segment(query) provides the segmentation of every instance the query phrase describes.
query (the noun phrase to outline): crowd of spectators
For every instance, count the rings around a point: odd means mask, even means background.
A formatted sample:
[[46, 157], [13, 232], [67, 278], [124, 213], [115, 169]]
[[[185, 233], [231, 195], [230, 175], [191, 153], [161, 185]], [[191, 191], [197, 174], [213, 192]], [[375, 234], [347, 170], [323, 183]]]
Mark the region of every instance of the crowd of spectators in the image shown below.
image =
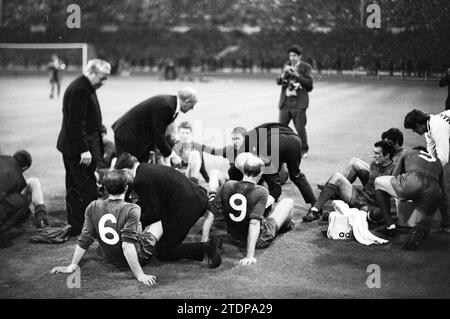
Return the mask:
[[[165, 30], [149, 29], [121, 29], [113, 33], [103, 33], [97, 30], [83, 30], [83, 35], [67, 30], [56, 32], [34, 34], [20, 30], [0, 33], [0, 42], [43, 42], [62, 42], [57, 36], [62, 33], [64, 42], [87, 42], [94, 45], [98, 57], [112, 61], [112, 73], [119, 73], [121, 69], [163, 72], [168, 63], [172, 63], [185, 74], [194, 71], [210, 72], [228, 70], [229, 72], [258, 73], [270, 72], [281, 68], [280, 61], [284, 61], [283, 53], [287, 43], [304, 43], [303, 59], [311, 64], [316, 72], [320, 73], [330, 70], [339, 75], [345, 70], [357, 70], [372, 75], [377, 75], [380, 70], [387, 72], [391, 75], [426, 77], [433, 73], [439, 75], [447, 70], [449, 66], [448, 54], [450, 50], [448, 40], [440, 39], [441, 35], [427, 32], [404, 32], [396, 34], [388, 32], [376, 32], [364, 30], [337, 30], [326, 33], [320, 33], [308, 31], [285, 32], [266, 30], [249, 35], [239, 32], [221, 32], [215, 29], [209, 30], [191, 30], [185, 33], [169, 32]], [[48, 56], [39, 51], [33, 52], [8, 52], [3, 49], [0, 58], [0, 66], [4, 68], [11, 64], [26, 65], [44, 65], [48, 60]], [[81, 65], [81, 55], [66, 51], [61, 55], [68, 65]], [[239, 48], [225, 55], [219, 55], [225, 48], [233, 46]]]

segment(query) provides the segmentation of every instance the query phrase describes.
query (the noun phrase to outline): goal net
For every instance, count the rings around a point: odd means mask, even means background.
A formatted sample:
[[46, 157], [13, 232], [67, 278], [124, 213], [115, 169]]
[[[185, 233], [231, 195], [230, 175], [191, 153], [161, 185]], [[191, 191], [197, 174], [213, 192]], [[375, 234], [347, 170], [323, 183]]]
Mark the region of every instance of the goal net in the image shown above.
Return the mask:
[[51, 60], [52, 55], [57, 55], [60, 60], [67, 66], [67, 70], [82, 70], [86, 65], [88, 60], [97, 57], [93, 46], [87, 43], [0, 43], [0, 69], [5, 70], [20, 71], [22, 70], [27, 71], [46, 70]]

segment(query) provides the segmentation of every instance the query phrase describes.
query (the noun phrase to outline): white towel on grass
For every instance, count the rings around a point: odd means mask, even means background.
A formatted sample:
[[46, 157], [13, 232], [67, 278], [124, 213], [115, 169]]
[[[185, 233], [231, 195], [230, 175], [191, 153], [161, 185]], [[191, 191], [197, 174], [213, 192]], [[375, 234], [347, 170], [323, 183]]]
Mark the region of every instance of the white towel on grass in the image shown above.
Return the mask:
[[[358, 242], [365, 245], [378, 244], [383, 244], [388, 243], [388, 240], [383, 239], [376, 236], [371, 233], [368, 228], [367, 217], [367, 212], [354, 208], [350, 208], [346, 203], [340, 200], [336, 200], [332, 202], [335, 212], [347, 217], [348, 219], [348, 224], [351, 226], [353, 235]], [[330, 220], [329, 227], [332, 226], [331, 219]]]

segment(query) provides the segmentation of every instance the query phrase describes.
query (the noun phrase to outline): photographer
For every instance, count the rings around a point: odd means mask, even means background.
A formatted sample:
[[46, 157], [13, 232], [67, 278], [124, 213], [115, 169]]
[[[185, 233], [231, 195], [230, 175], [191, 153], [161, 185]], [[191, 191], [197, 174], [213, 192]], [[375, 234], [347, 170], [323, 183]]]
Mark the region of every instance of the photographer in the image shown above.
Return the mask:
[[280, 124], [289, 125], [291, 118], [302, 141], [302, 158], [306, 157], [309, 148], [307, 140], [306, 128], [305, 127], [307, 122], [306, 117], [306, 110], [309, 105], [309, 99], [308, 92], [312, 91], [313, 87], [313, 81], [311, 75], [312, 67], [301, 60], [301, 50], [299, 46], [295, 45], [288, 49], [289, 61], [285, 65], [281, 74], [277, 79], [277, 84], [282, 86], [279, 104], [280, 111], [279, 116], [279, 120]]

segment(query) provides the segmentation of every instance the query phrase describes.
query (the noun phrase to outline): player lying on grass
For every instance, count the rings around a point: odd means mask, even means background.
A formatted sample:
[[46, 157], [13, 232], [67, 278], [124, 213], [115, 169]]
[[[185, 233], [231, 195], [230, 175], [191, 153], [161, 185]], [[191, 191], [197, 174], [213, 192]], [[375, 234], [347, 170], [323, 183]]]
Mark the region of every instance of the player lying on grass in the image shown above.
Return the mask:
[[370, 172], [368, 180], [360, 179], [364, 186], [354, 185], [343, 175], [339, 173], [335, 173], [331, 176], [321, 192], [317, 201], [314, 206], [309, 209], [307, 215], [303, 219], [304, 222], [311, 222], [320, 218], [322, 214], [322, 209], [326, 202], [332, 198], [337, 194], [343, 201], [353, 207], [366, 210], [371, 210], [372, 206], [376, 206], [375, 197], [375, 190], [374, 181], [378, 176], [387, 175], [391, 175], [394, 168], [392, 158], [394, 153], [394, 149], [391, 144], [385, 141], [379, 141], [374, 144], [374, 159], [370, 165]]
[[12, 245], [7, 235], [8, 231], [24, 222], [31, 213], [29, 207], [32, 203], [34, 207], [34, 223], [37, 228], [41, 228], [47, 226], [46, 211], [43, 194], [39, 180], [36, 178], [30, 178], [26, 181], [22, 173], [31, 166], [32, 160], [31, 156], [25, 149], [17, 152], [12, 156], [0, 155], [0, 248], [4, 248]]
[[[114, 170], [107, 173], [104, 180], [105, 188], [109, 195], [108, 199], [94, 201], [87, 207], [83, 229], [78, 241], [71, 264], [65, 267], [56, 267], [52, 269], [52, 273], [73, 273], [79, 263], [92, 243], [97, 238], [106, 260], [113, 264], [120, 266], [127, 263], [138, 281], [148, 285], [154, 284], [157, 280], [155, 276], [145, 274], [140, 266], [148, 263], [151, 257], [157, 254], [157, 244], [163, 234], [163, 227], [161, 221], [157, 221], [149, 225], [143, 232], [139, 221], [141, 210], [138, 205], [124, 201], [128, 180], [126, 171]], [[205, 249], [203, 253], [212, 251], [210, 242], [203, 244]], [[214, 247], [214, 252], [217, 256], [217, 247]]]
[[221, 214], [224, 216], [227, 226], [227, 230], [231, 243], [240, 247], [247, 247], [246, 257], [240, 260], [238, 264], [245, 265], [250, 265], [256, 263], [255, 252], [255, 248], [267, 248], [273, 241], [279, 229], [283, 227], [285, 232], [293, 229], [295, 225], [290, 218], [294, 203], [292, 199], [286, 198], [280, 201], [271, 214], [266, 219], [263, 215], [268, 204], [269, 196], [267, 189], [257, 184], [262, 175], [264, 165], [264, 161], [253, 155], [249, 155], [243, 166], [243, 171], [244, 177], [242, 181], [228, 181], [221, 187], [213, 200], [209, 203], [209, 210], [206, 215], [203, 226], [202, 241], [205, 242], [209, 240], [209, 233], [214, 221], [214, 217]]
[[381, 176], [375, 179], [376, 198], [378, 206], [381, 208], [387, 226], [384, 230], [385, 234], [391, 237], [395, 236], [397, 232], [396, 226], [390, 215], [390, 203], [389, 199], [393, 197], [403, 201], [410, 200], [414, 203], [414, 212], [416, 219], [416, 224], [411, 231], [409, 237], [404, 246], [405, 249], [413, 250], [418, 248], [424, 238], [428, 236], [429, 231], [433, 217], [438, 207], [445, 204], [445, 185], [442, 166], [439, 160], [430, 155], [424, 147], [418, 147], [405, 153], [400, 159], [392, 175], [393, 176]]

